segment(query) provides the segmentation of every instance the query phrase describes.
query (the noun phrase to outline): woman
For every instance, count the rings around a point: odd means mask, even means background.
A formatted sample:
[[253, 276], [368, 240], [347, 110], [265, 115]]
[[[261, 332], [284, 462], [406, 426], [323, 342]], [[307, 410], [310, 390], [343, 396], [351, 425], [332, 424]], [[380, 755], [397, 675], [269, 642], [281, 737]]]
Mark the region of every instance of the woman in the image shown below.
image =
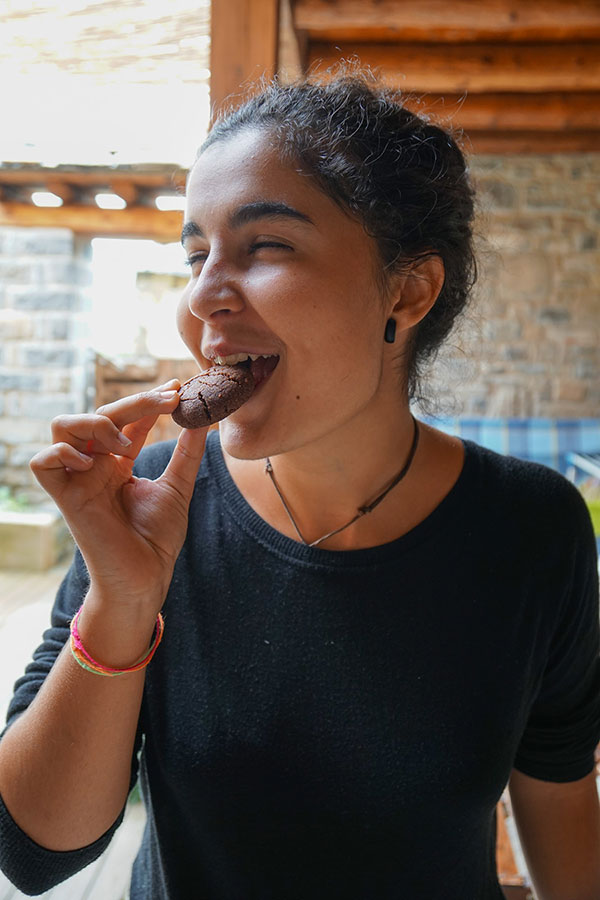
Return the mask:
[[[474, 277], [471, 230], [473, 198], [462, 155], [449, 134], [410, 113], [390, 93], [357, 77], [341, 78], [327, 85], [272, 86], [215, 126], [190, 173], [183, 241], [191, 276], [178, 311], [178, 329], [201, 368], [250, 355], [257, 386], [249, 401], [220, 424], [220, 434], [184, 430], [177, 444], [141, 448], [154, 421], [177, 408], [176, 381], [88, 414], [54, 420], [52, 446], [35, 456], [31, 468], [65, 515], [80, 550], [55, 603], [52, 626], [15, 693], [0, 750], [2, 862], [10, 877], [32, 893], [46, 889], [95, 858], [109, 842], [139, 768], [149, 824], [133, 870], [131, 898], [286, 898], [501, 898], [494, 865], [495, 806], [507, 780], [539, 900], [600, 897], [600, 824], [592, 755], [600, 736], [598, 606], [594, 538], [585, 506], [573, 486], [549, 469], [503, 457], [439, 432], [411, 417], [409, 402], [420, 394], [419, 366], [435, 352], [467, 300]], [[166, 624], [162, 644], [156, 651], [162, 610]]]

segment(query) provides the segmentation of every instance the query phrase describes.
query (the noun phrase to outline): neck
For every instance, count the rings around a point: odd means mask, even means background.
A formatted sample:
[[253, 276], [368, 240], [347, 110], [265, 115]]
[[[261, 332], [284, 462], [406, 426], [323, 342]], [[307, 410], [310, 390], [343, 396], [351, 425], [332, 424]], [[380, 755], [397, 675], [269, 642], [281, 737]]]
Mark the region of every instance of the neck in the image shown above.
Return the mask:
[[272, 465], [269, 459], [266, 460], [265, 470], [272, 482], [290, 521], [301, 542], [313, 546], [317, 546], [335, 537], [352, 526], [361, 518], [372, 513], [387, 496], [406, 476], [410, 468], [417, 449], [419, 437], [419, 427], [417, 421], [413, 418], [413, 437], [408, 455], [403, 466], [386, 487], [373, 499], [359, 506], [352, 518], [339, 527], [329, 531], [314, 541], [307, 541], [301, 532], [291, 510], [280, 489], [274, 474]]
[[[392, 482], [407, 459], [414, 437], [414, 424], [407, 403], [396, 410], [391, 426], [389, 417], [365, 415], [360, 428], [355, 421], [309, 444], [271, 457], [271, 462], [278, 485], [296, 524], [306, 542], [310, 543], [350, 521], [360, 507], [370, 504]], [[277, 529], [297, 540], [298, 536], [272, 483], [264, 472], [264, 460], [242, 461], [228, 457], [228, 467], [250, 504]], [[397, 485], [372, 513], [359, 519], [346, 530], [325, 542], [323, 547], [331, 549], [349, 549], [367, 540], [369, 532], [374, 530], [379, 534], [386, 517], [393, 509], [403, 485]]]

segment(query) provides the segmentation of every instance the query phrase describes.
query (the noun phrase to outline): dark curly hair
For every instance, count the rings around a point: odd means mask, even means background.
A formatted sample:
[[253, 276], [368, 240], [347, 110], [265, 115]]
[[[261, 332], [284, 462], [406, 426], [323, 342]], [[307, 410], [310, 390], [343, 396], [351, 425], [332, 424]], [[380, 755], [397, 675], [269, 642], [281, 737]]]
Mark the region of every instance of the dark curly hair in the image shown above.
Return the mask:
[[221, 114], [199, 151], [244, 129], [266, 129], [282, 157], [313, 177], [320, 189], [346, 211], [358, 218], [379, 249], [382, 285], [385, 289], [388, 277], [436, 254], [444, 263], [445, 281], [435, 304], [415, 329], [405, 362], [408, 398], [421, 400], [421, 375], [423, 364], [432, 360], [468, 302], [477, 272], [473, 246], [474, 193], [463, 154], [449, 131], [408, 110], [401, 94], [382, 86], [372, 74], [353, 71], [323, 82], [310, 77], [293, 84], [269, 83], [237, 109]]

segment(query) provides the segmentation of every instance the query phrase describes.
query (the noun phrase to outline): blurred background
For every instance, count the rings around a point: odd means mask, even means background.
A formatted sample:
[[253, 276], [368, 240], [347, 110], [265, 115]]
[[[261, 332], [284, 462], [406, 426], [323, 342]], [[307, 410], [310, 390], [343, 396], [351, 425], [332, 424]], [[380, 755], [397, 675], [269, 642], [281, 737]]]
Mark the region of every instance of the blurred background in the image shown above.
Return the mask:
[[[174, 310], [186, 277], [179, 240], [186, 172], [215, 112], [226, 103], [236, 103], [262, 75], [291, 79], [310, 69], [324, 72], [339, 59], [355, 59], [376, 69], [386, 82], [402, 90], [411, 108], [451, 126], [468, 156], [479, 194], [478, 222], [480, 277], [474, 304], [430, 369], [428, 405], [415, 411], [443, 428], [498, 450], [554, 466], [578, 483], [600, 534], [600, 9], [594, 0], [460, 0], [170, 0], [169, 5], [151, 0], [5, 0], [0, 28], [0, 77], [4, 86], [0, 146], [0, 690], [8, 702], [13, 681], [31, 651], [31, 634], [41, 631], [71, 548], [64, 522], [31, 477], [28, 459], [49, 441], [52, 416], [81, 411], [176, 376], [183, 380], [196, 370], [175, 329]], [[506, 886], [527, 886], [518, 846], [509, 842], [504, 869]], [[154, 429], [151, 440], [174, 436], [177, 428], [165, 420]]]

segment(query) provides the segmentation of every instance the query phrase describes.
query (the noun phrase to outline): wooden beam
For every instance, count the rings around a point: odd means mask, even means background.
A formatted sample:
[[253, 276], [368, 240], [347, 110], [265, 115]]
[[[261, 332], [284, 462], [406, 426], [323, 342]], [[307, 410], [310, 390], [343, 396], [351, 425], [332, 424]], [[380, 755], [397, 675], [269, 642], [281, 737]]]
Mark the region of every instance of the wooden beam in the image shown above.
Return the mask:
[[548, 154], [571, 153], [600, 153], [600, 132], [584, 132], [574, 131], [550, 133], [536, 132], [468, 131], [460, 141], [461, 145], [468, 154], [492, 154], [496, 155], [511, 154]]
[[54, 168], [23, 164], [18, 167], [0, 166], [0, 184], [47, 184], [51, 181], [64, 183], [71, 186], [100, 189], [132, 184], [144, 188], [164, 189], [166, 193], [185, 186], [186, 170], [175, 166], [165, 167], [164, 171], [144, 171], [142, 165], [133, 170], [122, 171], [101, 167], [76, 167], [61, 166]]
[[306, 32], [310, 40], [329, 41], [394, 41], [431, 43], [436, 42], [568, 42], [600, 40], [600, 4], [595, 0], [480, 0], [401, 0], [295, 0], [293, 7], [294, 27]]
[[279, 38], [278, 45], [278, 77], [282, 82], [287, 83], [301, 77], [303, 73], [303, 61], [306, 55], [306, 41], [303, 35], [294, 28], [291, 9], [291, 0], [280, 0]]
[[133, 207], [120, 210], [103, 210], [93, 206], [71, 206], [67, 205], [57, 208], [41, 208], [30, 204], [11, 202], [0, 202], [0, 226], [56, 227], [69, 229], [76, 233], [91, 236], [133, 237], [151, 239], [162, 243], [177, 242], [180, 238], [183, 219], [182, 211], [164, 211], [143, 207]]
[[45, 189], [59, 197], [63, 200], [63, 203], [72, 203], [75, 199], [75, 192], [71, 186], [64, 181], [51, 178], [45, 181]]
[[135, 206], [138, 201], [139, 195], [139, 190], [137, 186], [133, 184], [116, 181], [111, 183], [111, 188], [114, 193], [125, 201], [129, 207]]
[[494, 93], [484, 94], [426, 94], [416, 98], [407, 98], [407, 105], [416, 112], [430, 116], [433, 120], [469, 131], [490, 131], [494, 130], [514, 132], [521, 131], [552, 133], [571, 130], [583, 132], [600, 132], [600, 92], [553, 93], [527, 94]]
[[212, 117], [223, 105], [227, 99], [233, 105], [240, 102], [248, 88], [263, 77], [271, 78], [277, 73], [279, 30], [279, 0], [213, 0], [211, 15], [210, 84]]
[[384, 81], [406, 91], [430, 91], [438, 93], [487, 92], [600, 91], [600, 48], [594, 44], [534, 45], [451, 45], [367, 44], [359, 45], [311, 43], [307, 63], [322, 72], [340, 60], [358, 56], [362, 64], [380, 70]]

